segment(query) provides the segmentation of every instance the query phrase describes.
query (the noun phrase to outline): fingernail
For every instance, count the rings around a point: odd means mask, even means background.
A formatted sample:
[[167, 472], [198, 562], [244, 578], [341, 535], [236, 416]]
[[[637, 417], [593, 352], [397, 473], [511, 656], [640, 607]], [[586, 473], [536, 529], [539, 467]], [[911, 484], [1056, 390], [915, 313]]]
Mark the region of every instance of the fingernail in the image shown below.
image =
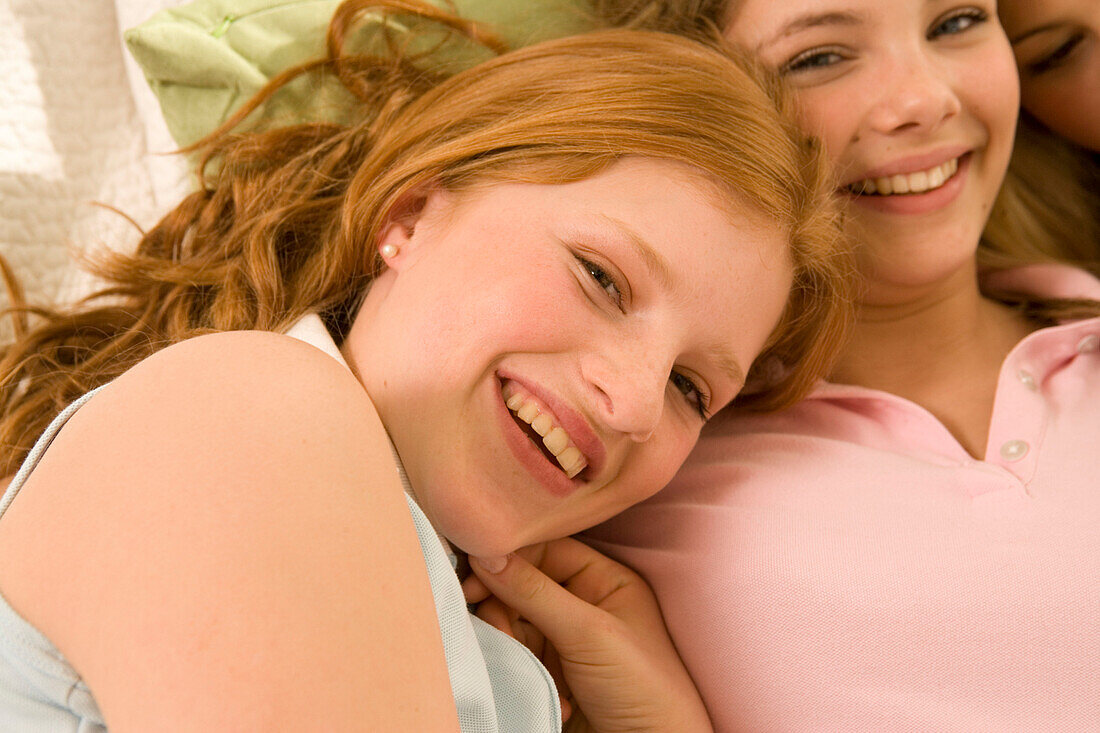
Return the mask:
[[501, 572], [507, 564], [508, 560], [508, 556], [500, 556], [496, 557], [484, 558], [478, 557], [474, 559], [484, 570], [494, 574]]

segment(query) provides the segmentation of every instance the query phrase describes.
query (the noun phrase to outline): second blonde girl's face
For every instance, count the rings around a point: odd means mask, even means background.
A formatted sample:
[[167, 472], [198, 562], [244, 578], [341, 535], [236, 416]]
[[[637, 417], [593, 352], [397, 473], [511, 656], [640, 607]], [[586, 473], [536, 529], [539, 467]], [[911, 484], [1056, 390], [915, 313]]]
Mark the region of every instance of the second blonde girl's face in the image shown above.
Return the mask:
[[1100, 153], [1100, 0], [1001, 0], [999, 11], [1020, 68], [1023, 107], [1055, 132], [1081, 146]]
[[[389, 224], [381, 243], [397, 247], [386, 271], [375, 281], [343, 347], [374, 402], [402, 458], [422, 509], [439, 531], [468, 553], [489, 556], [578, 532], [651, 495], [669, 481], [694, 444], [707, 415], [731, 401], [742, 386], [743, 377], [777, 323], [787, 299], [792, 276], [785, 234], [764, 216], [734, 202], [683, 164], [628, 157], [589, 179], [561, 185], [499, 183], [458, 196], [432, 191], [415, 221]], [[552, 441], [549, 451], [539, 433]]]
[[938, 0], [735, 0], [728, 19], [727, 36], [779, 71], [791, 83], [805, 128], [822, 141], [838, 167], [842, 183], [840, 194], [850, 202], [850, 219], [869, 282], [868, 302], [886, 304], [911, 297], [950, 279], [971, 276], [978, 240], [1004, 176], [1013, 143], [1019, 95], [1015, 65], [1008, 42], [997, 21], [995, 3]]

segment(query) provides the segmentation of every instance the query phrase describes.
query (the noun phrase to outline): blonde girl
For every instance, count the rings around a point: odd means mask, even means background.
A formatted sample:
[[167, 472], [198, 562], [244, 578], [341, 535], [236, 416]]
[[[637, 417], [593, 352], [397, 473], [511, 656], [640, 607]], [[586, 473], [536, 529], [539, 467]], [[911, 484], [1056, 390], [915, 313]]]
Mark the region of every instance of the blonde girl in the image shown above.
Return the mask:
[[642, 572], [657, 593], [674, 641], [698, 685], [717, 730], [1083, 730], [1099, 720], [1100, 576], [1100, 418], [1100, 282], [1084, 270], [1058, 264], [1008, 265], [1027, 261], [1028, 231], [1006, 232], [1021, 239], [991, 268], [983, 236], [1012, 155], [1019, 99], [1016, 63], [993, 2], [936, 0], [736, 0], [732, 2], [607, 2], [611, 20], [693, 34], [721, 34], [779, 73], [792, 89], [801, 125], [823, 145], [837, 169], [836, 195], [844, 204], [865, 283], [853, 336], [833, 371], [800, 404], [771, 416], [730, 410], [710, 421], [695, 451], [668, 489], [591, 532], [597, 546]]

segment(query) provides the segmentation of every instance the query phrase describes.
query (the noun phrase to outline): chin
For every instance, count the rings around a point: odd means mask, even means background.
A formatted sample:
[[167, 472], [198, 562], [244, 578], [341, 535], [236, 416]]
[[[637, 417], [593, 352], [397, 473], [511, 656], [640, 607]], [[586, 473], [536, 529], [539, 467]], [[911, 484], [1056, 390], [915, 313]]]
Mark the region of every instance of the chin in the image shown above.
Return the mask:
[[976, 245], [964, 245], [960, 243], [956, 246], [946, 246], [940, 252], [918, 251], [892, 253], [893, 257], [884, 257], [876, 261], [869, 257], [861, 266], [867, 284], [863, 301], [871, 305], [880, 301], [892, 301], [927, 292], [931, 288], [935, 290], [946, 284], [960, 282], [959, 278], [972, 278], [976, 272]]
[[511, 541], [506, 538], [494, 538], [476, 537], [467, 542], [448, 539], [454, 549], [459, 550], [472, 557], [490, 558], [495, 557], [503, 557], [520, 549], [526, 545]]
[[458, 504], [439, 507], [436, 517], [429, 516], [435, 528], [455, 548], [473, 556], [484, 557], [503, 556], [531, 543], [525, 540], [526, 534], [520, 531], [515, 519], [507, 516], [497, 507], [488, 510], [486, 501], [472, 499], [465, 501], [458, 499]]
[[480, 527], [457, 526], [441, 533], [454, 548], [474, 557], [500, 557], [516, 551], [535, 542], [523, 538], [514, 533], [505, 531], [499, 526], [491, 530]]

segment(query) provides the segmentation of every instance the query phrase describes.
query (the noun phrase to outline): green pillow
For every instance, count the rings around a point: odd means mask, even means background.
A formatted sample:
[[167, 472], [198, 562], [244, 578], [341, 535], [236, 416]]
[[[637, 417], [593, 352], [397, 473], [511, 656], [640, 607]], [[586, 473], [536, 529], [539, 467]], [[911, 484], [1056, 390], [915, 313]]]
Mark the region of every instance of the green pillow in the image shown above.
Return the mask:
[[[324, 56], [327, 26], [340, 0], [196, 0], [188, 4], [162, 11], [124, 34], [125, 41], [157, 97], [171, 135], [182, 147], [194, 142], [220, 125], [242, 104], [282, 70]], [[437, 6], [456, 10], [462, 16], [483, 23], [512, 48], [591, 29], [593, 25], [583, 0], [429, 0]], [[411, 51], [430, 51], [420, 63], [434, 70], [454, 72], [491, 57], [491, 51], [411, 16], [393, 17], [384, 23], [380, 15], [366, 15], [356, 36], [349, 40], [349, 50], [378, 53], [386, 49], [383, 31], [398, 40], [419, 23]], [[334, 79], [307, 74], [284, 87], [246, 121], [251, 128], [313, 120], [343, 121], [354, 106], [351, 97]]]

